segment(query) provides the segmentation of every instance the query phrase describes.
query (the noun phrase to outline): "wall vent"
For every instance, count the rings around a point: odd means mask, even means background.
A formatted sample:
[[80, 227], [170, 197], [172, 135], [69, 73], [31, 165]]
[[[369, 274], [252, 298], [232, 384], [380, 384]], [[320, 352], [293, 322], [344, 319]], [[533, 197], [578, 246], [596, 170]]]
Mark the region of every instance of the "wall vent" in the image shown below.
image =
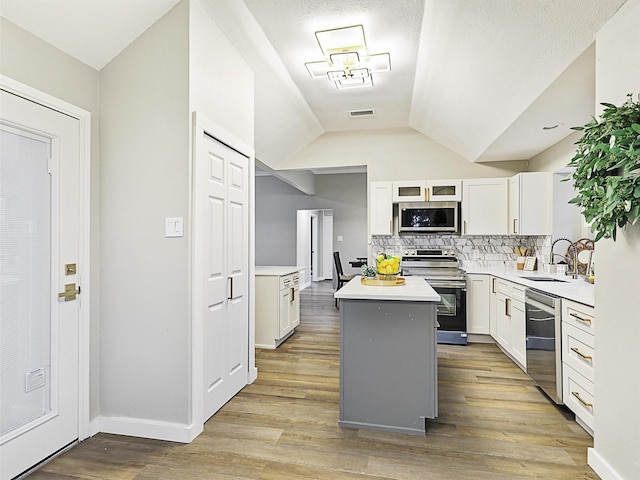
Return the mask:
[[349, 111], [349, 115], [351, 118], [355, 118], [373, 116], [375, 115], [375, 111], [372, 109], [365, 109], [361, 110], [355, 110]]

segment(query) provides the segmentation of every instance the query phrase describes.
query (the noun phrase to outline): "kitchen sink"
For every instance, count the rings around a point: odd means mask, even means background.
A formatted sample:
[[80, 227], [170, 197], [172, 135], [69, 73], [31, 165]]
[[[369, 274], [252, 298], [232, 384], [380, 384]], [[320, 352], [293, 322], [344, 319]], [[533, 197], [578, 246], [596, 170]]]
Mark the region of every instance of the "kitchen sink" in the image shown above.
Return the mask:
[[533, 281], [544, 282], [560, 282], [565, 284], [566, 280], [556, 279], [558, 278], [544, 277], [535, 276], [529, 277], [524, 277], [523, 275], [522, 279]]

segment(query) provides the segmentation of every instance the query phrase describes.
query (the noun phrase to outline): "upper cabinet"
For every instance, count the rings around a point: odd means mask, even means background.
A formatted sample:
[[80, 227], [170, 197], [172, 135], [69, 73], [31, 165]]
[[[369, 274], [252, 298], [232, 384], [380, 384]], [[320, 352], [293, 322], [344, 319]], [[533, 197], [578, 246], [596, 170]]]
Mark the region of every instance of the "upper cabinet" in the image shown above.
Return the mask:
[[403, 202], [411, 202], [426, 201], [427, 197], [427, 181], [396, 181], [392, 183], [393, 189], [392, 200], [394, 203]]
[[369, 188], [369, 195], [370, 235], [392, 235], [393, 231], [393, 182], [371, 182]]
[[509, 179], [509, 233], [515, 235], [551, 235], [551, 210], [552, 204], [551, 175], [546, 172], [527, 172], [517, 174]]
[[462, 180], [419, 180], [417, 181], [401, 181], [393, 182], [393, 203], [406, 202], [429, 201], [462, 201]]
[[432, 180], [427, 182], [427, 201], [455, 201], [462, 202], [462, 180]]
[[463, 179], [462, 226], [462, 235], [507, 235], [508, 211], [507, 205], [508, 193], [508, 178], [490, 178], [486, 179]]

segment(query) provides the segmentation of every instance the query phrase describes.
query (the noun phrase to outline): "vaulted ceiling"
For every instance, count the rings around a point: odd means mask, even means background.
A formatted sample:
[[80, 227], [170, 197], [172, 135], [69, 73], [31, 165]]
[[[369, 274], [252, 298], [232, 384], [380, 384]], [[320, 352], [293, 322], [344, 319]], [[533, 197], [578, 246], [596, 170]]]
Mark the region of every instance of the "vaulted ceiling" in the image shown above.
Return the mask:
[[[594, 112], [594, 35], [626, 0], [200, 0], [193, 0], [202, 2], [256, 73], [256, 120], [255, 145], [257, 158], [274, 168], [326, 132], [411, 127], [473, 162], [528, 159], [570, 134], [569, 127], [585, 123]], [[0, 0], [1, 15], [96, 69], [101, 68], [180, 0]], [[363, 24], [369, 53], [390, 53], [392, 71], [372, 74], [374, 86], [339, 91], [329, 79], [311, 78], [304, 63], [323, 59], [315, 31]], [[350, 118], [349, 110], [374, 109], [375, 116]]]

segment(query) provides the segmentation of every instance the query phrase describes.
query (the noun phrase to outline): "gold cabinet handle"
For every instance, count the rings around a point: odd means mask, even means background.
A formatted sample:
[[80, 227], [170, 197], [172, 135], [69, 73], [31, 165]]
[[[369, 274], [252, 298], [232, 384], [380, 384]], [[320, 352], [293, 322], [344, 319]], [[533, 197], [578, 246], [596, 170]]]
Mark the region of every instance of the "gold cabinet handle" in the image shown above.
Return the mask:
[[570, 315], [578, 320], [588, 324], [591, 324], [591, 319], [587, 318], [583, 318], [578, 315], [574, 313], [570, 313]]
[[517, 219], [513, 219], [513, 233], [516, 234], [518, 233], [517, 228]]
[[586, 402], [584, 399], [582, 399], [579, 393], [575, 391], [571, 392], [573, 396], [575, 396], [584, 406], [589, 407], [593, 407], [593, 404], [591, 403]]
[[506, 298], [505, 301], [505, 315], [510, 317], [511, 315], [510, 311], [511, 309], [511, 300], [510, 298]]
[[230, 282], [230, 286], [228, 299], [233, 299], [233, 277], [231, 276], [229, 276], [228, 279]]
[[586, 355], [579, 351], [580, 350], [576, 347], [572, 347], [571, 350], [584, 359], [589, 360], [593, 359], [592, 358], [592, 356], [590, 356]]
[[295, 288], [291, 287], [290, 289], [290, 293], [291, 299], [290, 297], [290, 302], [294, 302], [295, 298]]
[[467, 222], [465, 219], [463, 222], [463, 234], [466, 234], [467, 232]]

